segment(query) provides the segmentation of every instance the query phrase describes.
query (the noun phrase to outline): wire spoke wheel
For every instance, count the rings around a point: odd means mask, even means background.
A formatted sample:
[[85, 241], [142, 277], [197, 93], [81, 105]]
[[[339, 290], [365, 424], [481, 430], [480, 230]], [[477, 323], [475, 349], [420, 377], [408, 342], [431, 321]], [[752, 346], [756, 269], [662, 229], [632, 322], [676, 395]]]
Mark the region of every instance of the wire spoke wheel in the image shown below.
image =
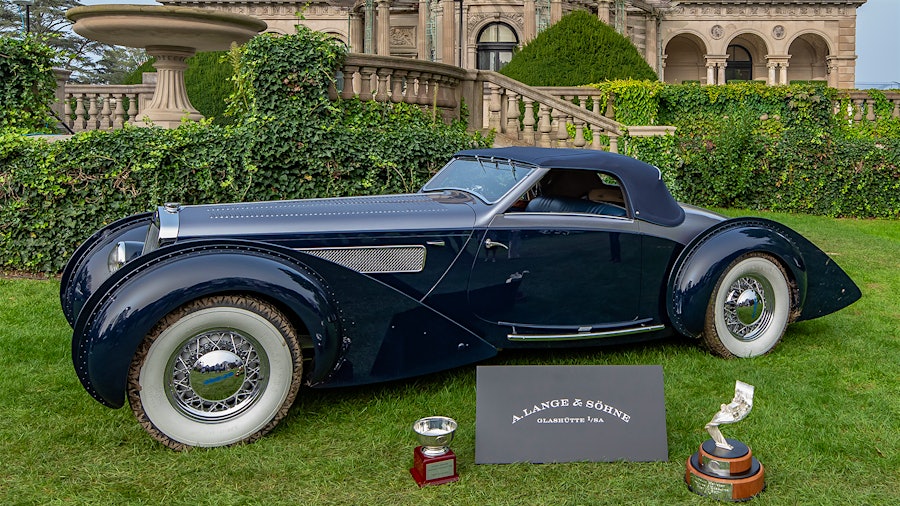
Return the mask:
[[751, 357], [768, 353], [777, 345], [784, 333], [791, 313], [790, 287], [787, 275], [779, 263], [769, 255], [752, 253], [737, 259], [729, 265], [715, 287], [707, 309], [706, 321], [702, 338], [705, 344], [713, 353], [725, 357]]
[[128, 381], [129, 402], [139, 422], [153, 437], [169, 447], [181, 449], [191, 446], [221, 446], [254, 441], [272, 429], [287, 412], [299, 389], [302, 370], [302, 358], [298, 339], [287, 319], [273, 306], [252, 298], [236, 296], [218, 296], [198, 300], [175, 310], [158, 323], [143, 341], [131, 364]]

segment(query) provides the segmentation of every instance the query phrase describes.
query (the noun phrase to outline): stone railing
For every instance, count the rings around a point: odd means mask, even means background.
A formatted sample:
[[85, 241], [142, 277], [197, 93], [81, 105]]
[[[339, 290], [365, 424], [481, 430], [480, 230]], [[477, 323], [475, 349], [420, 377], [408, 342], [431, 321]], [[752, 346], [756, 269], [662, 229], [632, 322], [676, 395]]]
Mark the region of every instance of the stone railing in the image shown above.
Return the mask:
[[443, 119], [448, 120], [459, 117], [459, 106], [462, 100], [470, 103], [474, 88], [470, 75], [470, 71], [454, 66], [405, 58], [351, 53], [346, 59], [344, 65], [337, 73], [336, 84], [329, 91], [331, 97], [346, 99], [357, 97], [363, 101], [371, 101], [415, 104], [436, 114], [440, 113]]
[[[444, 64], [393, 57], [351, 54], [338, 75], [336, 86], [330, 91], [332, 98], [354, 98], [397, 103], [402, 102], [416, 104], [447, 120], [460, 117], [460, 104], [464, 102], [468, 110], [468, 125], [470, 130], [492, 129], [502, 136], [504, 143], [523, 145], [580, 147], [604, 150], [603, 136], [608, 138], [610, 151], [617, 151], [617, 140], [624, 132], [621, 125], [594, 110], [590, 110], [540, 89], [528, 86], [495, 72], [468, 70]], [[644, 135], [657, 135], [672, 131], [672, 126], [665, 129], [644, 130]], [[569, 136], [568, 125], [573, 125], [575, 136]], [[585, 131], [590, 131], [591, 143], [586, 142]]]
[[[618, 139], [627, 132], [625, 127], [613, 120], [613, 101], [602, 102], [599, 90], [579, 87], [530, 87], [495, 72], [462, 69], [454, 66], [405, 58], [353, 53], [348, 56], [330, 93], [333, 99], [358, 97], [362, 100], [414, 104], [446, 120], [460, 117], [461, 103], [468, 109], [468, 126], [471, 131], [494, 129], [498, 134], [498, 144], [581, 147], [606, 150], [604, 139], [608, 139], [610, 151], [618, 151]], [[153, 97], [153, 73], [145, 76], [145, 84], [113, 86], [66, 84], [63, 77], [58, 95], [62, 101], [57, 107], [67, 126], [76, 132], [85, 130], [117, 128], [129, 121], [140, 123], [140, 112]], [[874, 121], [874, 102], [865, 91], [853, 90], [848, 92], [852, 105], [852, 121]], [[626, 128], [629, 136], [663, 135], [674, 131], [674, 127], [654, 126], [631, 126]], [[894, 104], [893, 117], [900, 117], [900, 92], [887, 92], [886, 97]]]
[[[875, 113], [875, 101], [863, 90], [851, 90], [846, 93], [852, 104], [852, 109], [849, 114], [853, 122], [872, 121], [876, 120]], [[896, 118], [900, 118], [900, 92], [885, 92], [885, 96], [887, 100], [893, 103], [892, 117]], [[837, 103], [835, 107], [836, 114], [839, 106]]]
[[[462, 103], [468, 110], [467, 120], [470, 131], [494, 129], [498, 134], [498, 144], [571, 147], [618, 150], [618, 138], [624, 134], [624, 127], [600, 113], [598, 100], [591, 109], [586, 108], [587, 98], [597, 96], [597, 90], [586, 88], [533, 88], [495, 72], [462, 69], [454, 66], [405, 58], [351, 53], [338, 73], [335, 85], [330, 91], [331, 98], [371, 100], [383, 102], [414, 104], [446, 121], [460, 117]], [[62, 83], [64, 108], [61, 112], [67, 126], [73, 131], [120, 128], [126, 122], [140, 122], [140, 112], [153, 97], [153, 74], [145, 74], [144, 85], [82, 85]], [[629, 127], [629, 135], [659, 135], [672, 132], [674, 127]], [[608, 103], [604, 112], [613, 110]], [[573, 103], [574, 96], [580, 100], [578, 104]], [[569, 134], [570, 125], [575, 136]], [[608, 138], [608, 149], [603, 141]]]
[[123, 124], [130, 121], [139, 121], [141, 111], [154, 95], [154, 84], [126, 85], [75, 85], [66, 85], [63, 120], [73, 132], [101, 129], [115, 129], [122, 128]]

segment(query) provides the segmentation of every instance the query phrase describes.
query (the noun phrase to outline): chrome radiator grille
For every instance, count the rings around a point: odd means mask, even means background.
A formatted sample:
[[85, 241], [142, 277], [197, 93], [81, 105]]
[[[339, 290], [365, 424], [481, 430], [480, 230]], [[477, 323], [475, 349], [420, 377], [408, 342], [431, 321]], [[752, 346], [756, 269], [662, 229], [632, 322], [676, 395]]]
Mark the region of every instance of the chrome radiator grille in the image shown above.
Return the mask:
[[297, 250], [338, 264], [362, 273], [409, 273], [422, 271], [425, 263], [426, 249], [421, 245], [414, 245], [410, 246], [376, 246], [329, 248], [298, 248]]

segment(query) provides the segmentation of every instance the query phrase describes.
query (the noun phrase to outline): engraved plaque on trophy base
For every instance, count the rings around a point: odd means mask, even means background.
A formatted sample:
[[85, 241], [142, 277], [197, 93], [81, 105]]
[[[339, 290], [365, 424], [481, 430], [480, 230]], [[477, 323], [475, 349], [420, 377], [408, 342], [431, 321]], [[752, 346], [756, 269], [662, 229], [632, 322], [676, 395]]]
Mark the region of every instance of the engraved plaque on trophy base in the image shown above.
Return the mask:
[[423, 446], [418, 446], [414, 451], [414, 467], [409, 470], [419, 487], [430, 485], [438, 485], [458, 481], [459, 477], [457, 473], [456, 464], [456, 457], [452, 450], [447, 450], [444, 454], [437, 456], [428, 456], [423, 451]]
[[730, 450], [717, 447], [713, 439], [709, 439], [702, 444], [698, 452], [694, 453], [687, 461], [685, 479], [690, 490], [700, 495], [723, 501], [744, 501], [756, 496], [765, 488], [764, 468], [752, 454], [748, 446], [736, 440], [727, 439], [728, 444], [734, 447]]

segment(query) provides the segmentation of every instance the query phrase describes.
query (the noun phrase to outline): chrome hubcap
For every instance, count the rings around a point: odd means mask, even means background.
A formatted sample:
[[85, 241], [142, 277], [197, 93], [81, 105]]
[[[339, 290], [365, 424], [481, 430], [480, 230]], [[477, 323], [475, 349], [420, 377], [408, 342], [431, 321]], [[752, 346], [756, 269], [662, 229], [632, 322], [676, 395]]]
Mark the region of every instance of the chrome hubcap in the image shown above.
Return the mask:
[[205, 332], [189, 338], [171, 358], [167, 370], [166, 391], [173, 406], [184, 414], [199, 421], [218, 422], [241, 413], [253, 404], [265, 388], [268, 374], [267, 358], [256, 341], [233, 330], [219, 330]]
[[764, 279], [750, 276], [737, 279], [730, 287], [724, 303], [724, 319], [729, 332], [736, 338], [743, 341], [751, 341], [757, 338], [767, 327], [772, 318], [774, 301], [767, 298], [772, 292], [772, 286]]

